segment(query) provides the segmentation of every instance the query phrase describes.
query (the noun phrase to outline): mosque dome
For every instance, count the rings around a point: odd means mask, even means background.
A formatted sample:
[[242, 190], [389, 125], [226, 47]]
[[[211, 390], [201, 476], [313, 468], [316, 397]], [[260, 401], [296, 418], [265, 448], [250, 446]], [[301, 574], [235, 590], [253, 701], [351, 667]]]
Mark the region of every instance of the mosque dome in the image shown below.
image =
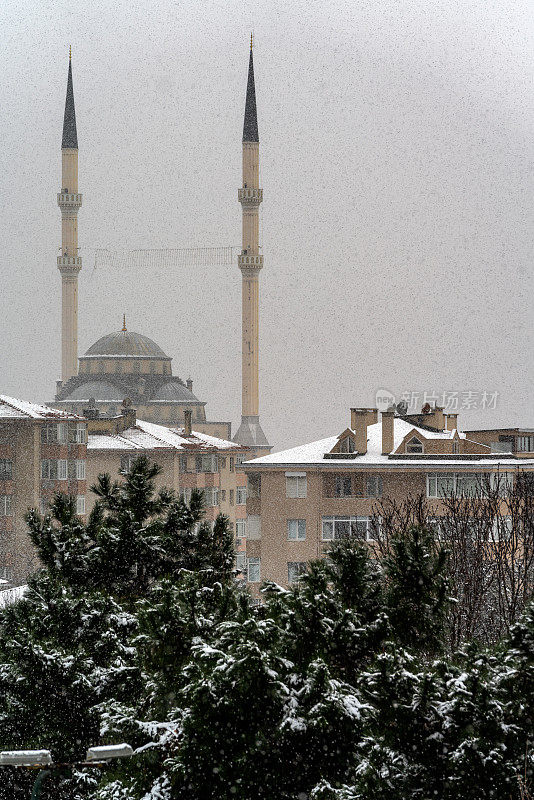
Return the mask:
[[163, 402], [191, 402], [198, 403], [198, 400], [187, 387], [176, 381], [166, 383], [159, 387], [156, 393], [152, 398], [152, 401]]
[[98, 356], [99, 357], [128, 357], [128, 356], [170, 359], [156, 343], [148, 337], [132, 331], [122, 330], [105, 335], [95, 342], [86, 352], [84, 357]]
[[98, 402], [121, 402], [125, 395], [124, 391], [110, 382], [98, 380], [100, 381], [91, 381], [83, 383], [70, 392], [68, 396], [69, 402], [83, 401], [87, 402], [92, 399]]

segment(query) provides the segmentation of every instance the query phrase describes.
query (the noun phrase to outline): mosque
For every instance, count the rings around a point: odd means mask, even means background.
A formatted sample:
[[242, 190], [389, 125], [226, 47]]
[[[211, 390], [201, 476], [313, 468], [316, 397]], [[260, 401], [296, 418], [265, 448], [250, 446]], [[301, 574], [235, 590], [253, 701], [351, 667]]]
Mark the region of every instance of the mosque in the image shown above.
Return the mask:
[[[102, 336], [78, 359], [78, 277], [83, 261], [79, 254], [77, 216], [83, 200], [78, 188], [78, 145], [72, 73], [72, 60], [70, 52], [62, 142], [62, 186], [57, 198], [62, 220], [62, 248], [57, 260], [62, 282], [62, 378], [57, 382], [55, 400], [48, 404], [56, 408], [81, 414], [89, 410], [94, 415], [114, 416], [119, 413], [125, 398], [136, 408], [137, 418], [170, 426], [184, 426], [186, 411], [191, 411], [195, 430], [226, 439], [232, 438], [230, 422], [210, 421], [206, 419], [206, 403], [194, 396], [192, 379], [184, 380], [172, 374], [171, 359], [150, 337], [128, 330], [124, 317], [122, 329]], [[259, 241], [259, 207], [264, 196], [259, 184], [259, 146], [252, 45], [251, 40], [243, 134], [243, 185], [237, 193], [242, 207], [242, 250], [237, 260], [242, 276], [242, 406], [241, 424], [233, 440], [262, 455], [269, 453], [270, 447], [259, 422], [259, 274], [264, 262]]]

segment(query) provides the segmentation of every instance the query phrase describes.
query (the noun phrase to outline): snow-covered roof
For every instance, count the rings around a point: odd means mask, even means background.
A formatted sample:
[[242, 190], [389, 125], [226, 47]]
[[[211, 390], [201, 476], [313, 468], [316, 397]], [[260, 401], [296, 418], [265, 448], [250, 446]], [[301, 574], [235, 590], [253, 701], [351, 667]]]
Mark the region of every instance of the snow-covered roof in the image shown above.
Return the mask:
[[53, 421], [68, 420], [83, 420], [84, 418], [70, 412], [57, 410], [46, 406], [25, 401], [0, 394], [0, 418], [32, 419]]
[[171, 428], [137, 419], [135, 426], [116, 434], [106, 434], [100, 433], [90, 434], [88, 438], [88, 450], [133, 450], [174, 449], [189, 451], [193, 449], [210, 450], [231, 450], [242, 451], [241, 446], [233, 442], [199, 432], [193, 431], [190, 436], [186, 436], [183, 428]]
[[21, 599], [24, 595], [27, 589], [27, 585], [23, 585], [0, 591], [0, 609], [4, 608], [9, 605], [11, 605]]
[[[393, 469], [420, 468], [424, 465], [429, 471], [439, 466], [456, 466], [460, 467], [489, 466], [496, 468], [500, 466], [527, 467], [534, 467], [534, 459], [502, 457], [488, 458], [486, 454], [469, 456], [469, 460], [453, 455], [448, 456], [440, 455], [433, 456], [423, 455], [419, 457], [412, 455], [408, 458], [397, 457], [391, 458], [386, 454], [382, 454], [382, 421], [367, 426], [368, 446], [367, 452], [362, 455], [356, 455], [354, 459], [336, 458], [335, 454], [325, 459], [325, 453], [330, 453], [340, 438], [339, 434], [280, 452], [274, 453], [244, 463], [246, 467], [265, 467], [274, 466], [289, 467], [297, 465], [329, 468], [342, 465], [346, 469], [374, 466], [386, 466]], [[419, 434], [426, 439], [438, 439], [451, 440], [457, 431], [432, 431], [421, 428], [401, 418], [394, 418], [394, 442], [393, 453], [397, 450], [405, 437], [410, 433]], [[459, 438], [466, 439], [465, 434], [458, 432]]]

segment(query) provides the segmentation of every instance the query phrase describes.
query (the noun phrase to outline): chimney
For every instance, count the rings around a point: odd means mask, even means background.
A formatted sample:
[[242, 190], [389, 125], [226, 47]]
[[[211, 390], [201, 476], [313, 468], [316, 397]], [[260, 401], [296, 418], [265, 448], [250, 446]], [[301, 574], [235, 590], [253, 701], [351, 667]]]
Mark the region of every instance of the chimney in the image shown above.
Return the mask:
[[192, 392], [193, 386], [193, 382], [191, 378], [189, 377], [186, 382], [186, 386], [189, 391]]
[[381, 416], [382, 428], [382, 454], [386, 455], [394, 451], [394, 423], [395, 411], [384, 411]]
[[99, 417], [99, 409], [97, 408], [85, 408], [87, 409], [83, 409], [83, 415], [86, 419], [93, 420], [98, 419]]
[[373, 411], [371, 410], [363, 408], [351, 408], [351, 427], [355, 434], [355, 442], [357, 454], [365, 454], [367, 451], [367, 427], [369, 423], [369, 411]]
[[441, 431], [445, 429], [445, 414], [443, 413], [443, 409], [438, 406], [433, 406], [435, 407], [423, 414], [423, 425], [427, 425], [437, 431]]
[[444, 414], [445, 420], [445, 430], [451, 431], [457, 429], [457, 420], [458, 416], [457, 412], [452, 414]]
[[121, 414], [123, 418], [123, 430], [131, 427], [135, 427], [136, 423], [136, 410], [131, 407], [131, 398], [124, 398], [122, 404], [121, 410]]
[[186, 436], [191, 436], [192, 432], [192, 409], [184, 409], [184, 432]]

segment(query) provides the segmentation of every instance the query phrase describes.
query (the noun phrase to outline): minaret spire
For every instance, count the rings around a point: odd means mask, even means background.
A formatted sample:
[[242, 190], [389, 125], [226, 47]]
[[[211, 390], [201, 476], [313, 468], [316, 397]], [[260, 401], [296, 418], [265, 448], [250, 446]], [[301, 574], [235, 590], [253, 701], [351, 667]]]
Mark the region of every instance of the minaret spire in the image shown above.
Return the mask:
[[256, 102], [253, 57], [252, 34], [251, 35], [251, 40], [248, 75], [245, 109], [243, 132], [243, 142], [259, 142]]
[[243, 186], [238, 192], [238, 199], [242, 206], [242, 251], [238, 258], [238, 265], [242, 274], [242, 409], [241, 424], [235, 437], [235, 441], [250, 448], [259, 456], [271, 450], [259, 421], [259, 273], [263, 266], [263, 256], [260, 252], [259, 235], [259, 207], [263, 198], [263, 191], [259, 185], [259, 143], [253, 61], [253, 41], [251, 35], [251, 41], [242, 143], [243, 153]]
[[62, 214], [62, 241], [61, 254], [56, 261], [62, 280], [62, 383], [78, 373], [77, 342], [78, 316], [78, 275], [82, 265], [81, 258], [78, 254], [78, 239], [77, 216], [82, 203], [82, 196], [78, 191], [78, 145], [72, 75], [72, 57], [70, 46], [66, 96], [61, 149], [62, 155], [62, 178], [61, 189], [56, 198]]
[[66, 98], [64, 117], [62, 143], [62, 149], [69, 148], [73, 148], [78, 149], [76, 121], [73, 90], [72, 71], [71, 49], [69, 46], [69, 61]]

